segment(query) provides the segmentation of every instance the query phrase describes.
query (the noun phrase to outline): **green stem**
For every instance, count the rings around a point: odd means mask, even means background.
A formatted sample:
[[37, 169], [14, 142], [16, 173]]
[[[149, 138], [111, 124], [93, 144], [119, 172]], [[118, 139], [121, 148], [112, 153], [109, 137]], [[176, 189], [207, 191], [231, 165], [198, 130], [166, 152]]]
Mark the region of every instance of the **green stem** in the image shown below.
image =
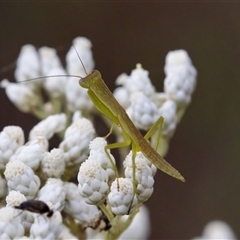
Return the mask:
[[124, 221], [122, 216], [116, 216], [112, 224], [112, 227], [108, 232], [106, 236], [106, 240], [114, 240], [118, 239], [121, 234], [129, 227], [133, 220], [133, 219], [138, 212], [139, 210], [140, 204], [138, 204], [133, 210], [131, 214], [130, 214], [126, 220], [125, 219]]
[[110, 210], [109, 212], [109, 210], [106, 206], [105, 204], [103, 204], [99, 205], [99, 206], [104, 214], [105, 214], [108, 219], [111, 224], [114, 219], [114, 216]]
[[69, 228], [70, 232], [80, 240], [85, 240], [87, 239], [86, 235], [86, 231], [85, 230], [81, 225], [82, 224], [77, 224], [74, 219], [71, 215], [68, 215], [68, 221], [66, 220], [64, 220], [64, 225], [65, 225]]

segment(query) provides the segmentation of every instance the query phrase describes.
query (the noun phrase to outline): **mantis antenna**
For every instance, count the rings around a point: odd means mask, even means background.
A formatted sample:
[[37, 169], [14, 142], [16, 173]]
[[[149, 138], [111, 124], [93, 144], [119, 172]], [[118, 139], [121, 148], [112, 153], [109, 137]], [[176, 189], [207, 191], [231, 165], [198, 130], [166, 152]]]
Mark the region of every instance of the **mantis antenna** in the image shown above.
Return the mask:
[[[28, 79], [23, 81], [18, 81], [21, 82], [26, 82], [35, 80], [44, 79], [52, 77], [73, 77], [80, 78], [82, 79], [83, 77], [75, 75], [69, 74], [65, 74], [67, 75], [53, 75], [40, 77]], [[86, 70], [85, 66], [76, 48], [74, 45], [72, 45], [78, 57], [78, 58], [80, 61], [86, 75], [89, 75], [87, 71]]]
[[[73, 45], [72, 45], [81, 63], [83, 68], [86, 75], [89, 75], [88, 72], [87, 72], [82, 60], [75, 46]], [[82, 78], [82, 77], [81, 76], [81, 78]]]
[[55, 75], [45, 76], [34, 78], [29, 79], [21, 81], [19, 81], [19, 83], [23, 82], [27, 82], [35, 80], [44, 79], [48, 78], [61, 77], [68, 77], [83, 78], [80, 76], [68, 74], [63, 74], [65, 75]]

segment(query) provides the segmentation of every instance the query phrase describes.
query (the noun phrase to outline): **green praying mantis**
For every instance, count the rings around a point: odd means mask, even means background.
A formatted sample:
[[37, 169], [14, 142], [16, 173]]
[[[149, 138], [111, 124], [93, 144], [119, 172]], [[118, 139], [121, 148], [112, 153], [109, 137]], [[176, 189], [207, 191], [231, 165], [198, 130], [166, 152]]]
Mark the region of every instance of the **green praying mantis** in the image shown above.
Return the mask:
[[[115, 124], [121, 128], [124, 137], [126, 141], [122, 142], [109, 144], [105, 147], [105, 151], [111, 163], [114, 164], [107, 150], [110, 149], [126, 147], [132, 145], [132, 150], [133, 172], [135, 172], [135, 165], [134, 160], [138, 151], [141, 151], [144, 156], [153, 164], [159, 169], [169, 175], [185, 183], [184, 177], [172, 166], [157, 152], [154, 149], [147, 141], [155, 131], [157, 127], [163, 125], [163, 117], [160, 117], [155, 123], [149, 130], [144, 137], [142, 135], [133, 123], [129, 117], [125, 110], [118, 102], [115, 98], [112, 93], [107, 86], [102, 78], [101, 73], [97, 70], [95, 70], [90, 74], [87, 73], [83, 63], [77, 51], [74, 46], [73, 46], [86, 74], [86, 77], [82, 77], [74, 75], [62, 75], [48, 76], [26, 80], [27, 81], [50, 77], [69, 76], [80, 78], [79, 83], [81, 87], [88, 89], [87, 92], [91, 100], [97, 109], [107, 117]], [[111, 134], [112, 128], [111, 128], [109, 133], [106, 137]], [[135, 177], [133, 176], [133, 182]]]
[[97, 109], [105, 115], [114, 123], [121, 128], [121, 129], [126, 141], [124, 142], [110, 144], [105, 147], [105, 151], [110, 159], [107, 149], [111, 149], [125, 147], [131, 144], [132, 146], [133, 172], [134, 170], [134, 160], [138, 151], [141, 151], [144, 156], [153, 164], [159, 169], [169, 175], [185, 183], [184, 177], [173, 167], [159, 154], [157, 153], [147, 140], [149, 138], [159, 125], [163, 123], [163, 119], [161, 116], [150, 129], [144, 137], [142, 135], [133, 123], [126, 112], [124, 108], [120, 105], [111, 92], [105, 83], [101, 76], [101, 74], [98, 70], [94, 70], [92, 73], [80, 79], [79, 83], [81, 87], [88, 89], [87, 93]]

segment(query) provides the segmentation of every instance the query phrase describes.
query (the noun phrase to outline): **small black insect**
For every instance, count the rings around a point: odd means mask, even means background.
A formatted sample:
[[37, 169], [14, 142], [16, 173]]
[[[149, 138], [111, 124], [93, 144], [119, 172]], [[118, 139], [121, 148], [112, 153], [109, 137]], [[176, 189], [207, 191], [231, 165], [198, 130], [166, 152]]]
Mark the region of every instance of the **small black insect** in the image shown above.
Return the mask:
[[38, 200], [29, 200], [24, 202], [23, 202], [18, 206], [14, 206], [14, 208], [29, 211], [35, 213], [43, 214], [48, 212], [47, 217], [51, 217], [53, 214], [53, 210], [50, 210], [47, 204], [42, 201]]

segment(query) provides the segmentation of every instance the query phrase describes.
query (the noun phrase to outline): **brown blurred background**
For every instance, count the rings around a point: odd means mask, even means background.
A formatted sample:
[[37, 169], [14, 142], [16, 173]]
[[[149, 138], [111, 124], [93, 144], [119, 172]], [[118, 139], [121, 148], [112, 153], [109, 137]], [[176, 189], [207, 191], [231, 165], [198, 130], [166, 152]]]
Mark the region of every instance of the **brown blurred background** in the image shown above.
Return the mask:
[[[217, 219], [225, 221], [232, 227], [239, 238], [240, 234], [240, 172], [240, 126], [240, 21], [240, 2], [166, 2], [91, 2], [80, 1], [70, 2], [33, 2], [29, 3], [11, 2], [0, 3], [0, 59], [1, 79], [6, 77], [13, 81], [13, 68], [6, 72], [1, 68], [14, 62], [17, 58], [22, 45], [30, 43], [38, 47], [47, 46], [59, 49], [59, 55], [63, 58], [70, 47], [72, 39], [78, 36], [84, 36], [92, 40], [94, 57], [96, 64], [96, 68], [100, 70], [109, 87], [113, 91], [115, 78], [122, 72], [130, 73], [136, 63], [141, 62], [144, 68], [150, 71], [150, 77], [159, 91], [162, 91], [163, 80], [165, 76], [163, 70], [165, 58], [168, 51], [178, 49], [186, 49], [198, 71], [198, 84], [192, 103], [188, 109], [171, 142], [167, 160], [180, 170], [187, 180], [185, 184], [177, 181], [160, 172], [157, 174], [154, 194], [147, 203], [151, 211], [152, 227], [151, 239], [187, 239], [201, 234], [203, 228], [209, 221]], [[0, 97], [0, 129], [9, 124], [20, 125], [27, 133], [37, 121], [34, 117], [18, 112], [8, 100], [1, 88]]]

